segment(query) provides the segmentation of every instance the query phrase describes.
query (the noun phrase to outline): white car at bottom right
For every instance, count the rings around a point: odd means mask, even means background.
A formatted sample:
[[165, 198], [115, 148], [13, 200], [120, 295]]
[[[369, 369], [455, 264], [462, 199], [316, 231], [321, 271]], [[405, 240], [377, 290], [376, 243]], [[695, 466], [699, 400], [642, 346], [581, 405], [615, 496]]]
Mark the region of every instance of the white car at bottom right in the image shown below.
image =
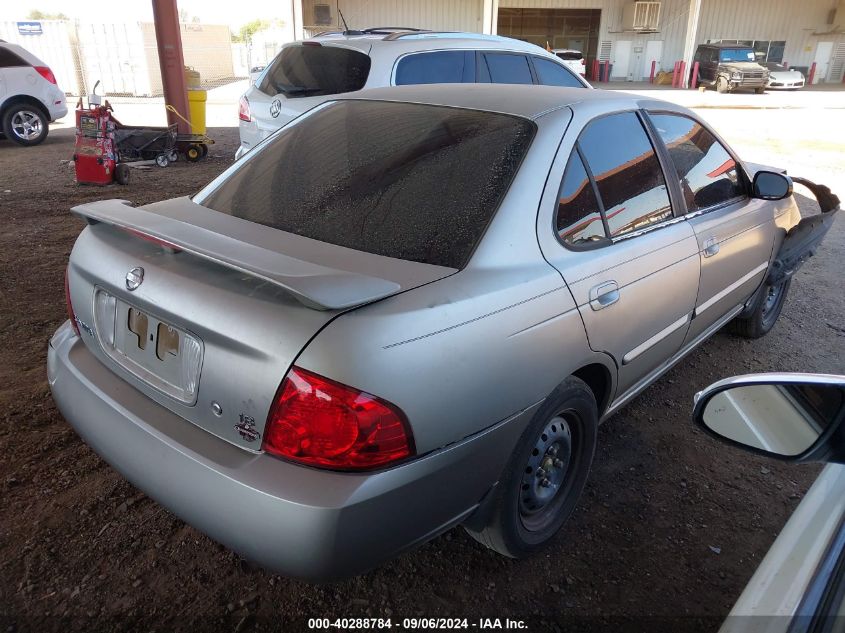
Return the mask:
[[722, 627], [720, 633], [807, 633], [842, 631], [845, 626], [845, 465], [845, 428], [845, 376], [813, 374], [758, 374], [731, 378], [715, 383], [696, 395], [693, 415], [696, 422], [710, 434], [729, 444], [757, 454], [791, 462], [822, 462], [828, 464], [800, 503], [751, 579]]
[[770, 62], [762, 62], [762, 65], [766, 67], [769, 71], [769, 79], [765, 89], [770, 90], [796, 90], [804, 87], [805, 83], [805, 77], [800, 71], [789, 68], [782, 63]]

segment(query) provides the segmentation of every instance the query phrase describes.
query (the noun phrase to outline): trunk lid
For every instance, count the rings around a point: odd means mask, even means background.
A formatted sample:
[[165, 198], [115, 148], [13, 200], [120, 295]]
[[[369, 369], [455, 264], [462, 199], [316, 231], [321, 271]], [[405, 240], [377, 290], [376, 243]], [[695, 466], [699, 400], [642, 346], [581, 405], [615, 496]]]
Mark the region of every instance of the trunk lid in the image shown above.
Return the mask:
[[75, 244], [68, 272], [70, 294], [85, 346], [123, 379], [168, 409], [219, 437], [251, 451], [259, 451], [267, 415], [281, 380], [304, 347], [326, 324], [343, 311], [449, 275], [453, 269], [373, 255], [301, 237], [207, 209], [183, 198], [137, 208], [116, 200], [81, 205], [72, 211], [90, 222]]

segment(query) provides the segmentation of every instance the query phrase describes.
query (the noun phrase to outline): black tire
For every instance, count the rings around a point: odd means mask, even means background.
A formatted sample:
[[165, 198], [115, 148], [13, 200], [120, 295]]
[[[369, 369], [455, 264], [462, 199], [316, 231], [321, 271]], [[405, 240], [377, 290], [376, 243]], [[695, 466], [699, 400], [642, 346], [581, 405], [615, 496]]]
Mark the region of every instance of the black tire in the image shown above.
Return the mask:
[[128, 185], [130, 178], [130, 169], [128, 165], [124, 163], [120, 163], [115, 166], [114, 176], [117, 183], [121, 185]]
[[200, 146], [196, 144], [191, 144], [185, 151], [185, 156], [187, 161], [192, 162], [199, 161], [202, 157], [202, 151]]
[[718, 93], [723, 94], [729, 92], [730, 88], [728, 81], [724, 76], [718, 76], [715, 83], [716, 90]]
[[770, 331], [776, 322], [782, 310], [791, 282], [791, 277], [775, 285], [766, 284], [759, 292], [750, 315], [746, 317], [733, 319], [729, 326], [729, 330], [735, 334], [747, 338], [755, 339], [763, 336]]
[[27, 104], [14, 104], [4, 114], [2, 120], [2, 130], [6, 137], [23, 146], [34, 146], [44, 141], [48, 135], [49, 127], [49, 120], [39, 107]]
[[205, 143], [200, 145], [201, 151], [201, 157], [204, 158], [207, 156], [209, 149], [208, 151], [208, 147]]
[[757, 87], [759, 88], [755, 88], [755, 93], [758, 94], [764, 94], [765, 90], [765, 88], [763, 87]]
[[478, 531], [464, 526], [471, 536], [491, 549], [511, 558], [523, 558], [542, 548], [551, 541], [572, 513], [585, 485], [596, 447], [598, 422], [598, 411], [594, 395], [588, 386], [578, 378], [568, 377], [545, 401], [521, 436], [508, 465], [493, 493], [487, 524]]

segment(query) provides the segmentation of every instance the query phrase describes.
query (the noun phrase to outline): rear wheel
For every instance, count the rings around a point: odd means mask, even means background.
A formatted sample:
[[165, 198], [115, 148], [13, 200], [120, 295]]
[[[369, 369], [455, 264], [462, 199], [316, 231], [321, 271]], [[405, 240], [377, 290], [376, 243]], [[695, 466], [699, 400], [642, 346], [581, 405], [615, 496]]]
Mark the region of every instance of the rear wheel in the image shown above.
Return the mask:
[[202, 158], [202, 151], [200, 146], [196, 144], [191, 144], [185, 151], [185, 155], [186, 159], [190, 162], [196, 162]]
[[36, 107], [25, 104], [11, 106], [3, 116], [2, 125], [3, 132], [8, 138], [21, 145], [32, 146], [40, 143], [48, 136], [49, 122], [46, 116]]
[[773, 285], [766, 284], [755, 300], [753, 310], [748, 317], [734, 319], [730, 325], [730, 332], [746, 338], [760, 338], [771, 330], [780, 315], [791, 283], [791, 278], [784, 280], [777, 284]]
[[478, 531], [466, 527], [471, 536], [488, 547], [506, 556], [520, 558], [539, 550], [551, 540], [570, 516], [585, 485], [596, 447], [598, 416], [596, 401], [590, 388], [578, 378], [568, 377], [545, 402], [522, 435], [495, 492], [487, 525]]

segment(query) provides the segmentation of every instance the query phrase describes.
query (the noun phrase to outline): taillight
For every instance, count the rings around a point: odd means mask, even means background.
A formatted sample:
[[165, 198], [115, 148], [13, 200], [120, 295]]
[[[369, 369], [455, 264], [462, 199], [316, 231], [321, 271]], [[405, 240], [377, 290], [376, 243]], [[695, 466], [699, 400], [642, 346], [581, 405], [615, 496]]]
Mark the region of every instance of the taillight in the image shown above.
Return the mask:
[[412, 434], [403, 413], [393, 405], [374, 396], [294, 366], [282, 382], [269, 414], [262, 449], [271, 454], [313, 466], [341, 470], [366, 470], [383, 466], [411, 456], [414, 450]]
[[249, 102], [246, 96], [241, 96], [239, 103], [239, 110], [238, 115], [240, 120], [248, 122], [252, 120]]
[[46, 80], [52, 84], [57, 85], [56, 79], [53, 73], [49, 67], [43, 66], [34, 66], [33, 68]]
[[68, 317], [77, 336], [81, 334], [80, 333], [73, 308], [71, 300], [69, 288], [68, 268], [65, 269], [64, 286], [66, 302], [66, 306]]

